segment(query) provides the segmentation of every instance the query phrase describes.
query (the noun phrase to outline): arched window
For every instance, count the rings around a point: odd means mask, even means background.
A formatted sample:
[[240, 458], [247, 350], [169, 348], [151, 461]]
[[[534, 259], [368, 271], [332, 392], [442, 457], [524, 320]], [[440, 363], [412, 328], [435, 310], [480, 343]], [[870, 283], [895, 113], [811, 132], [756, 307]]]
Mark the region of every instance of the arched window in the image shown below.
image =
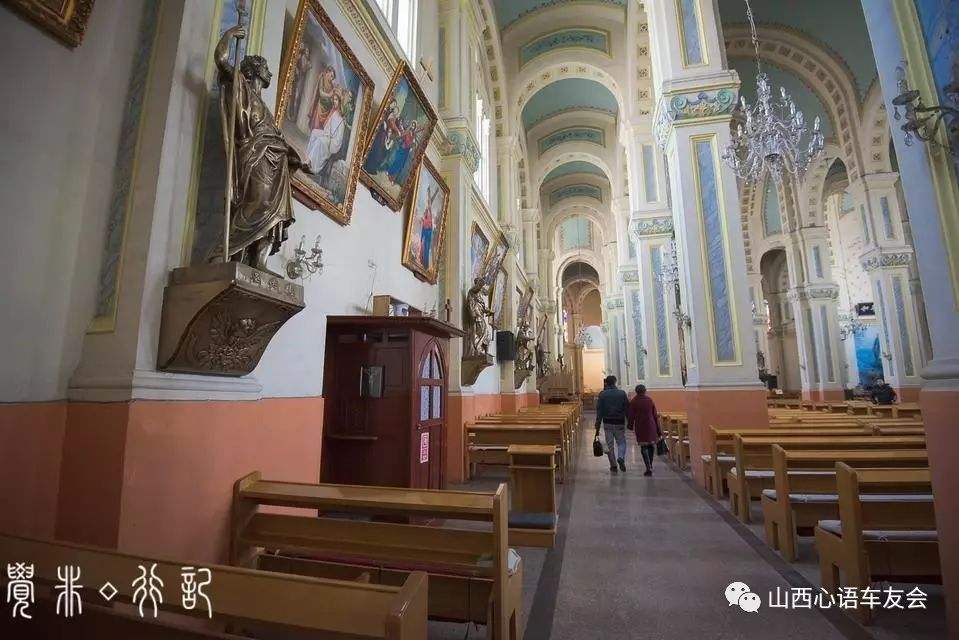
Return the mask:
[[417, 28], [418, 0], [376, 0], [376, 4], [382, 12], [409, 61], [415, 63], [417, 40]]
[[419, 420], [421, 424], [441, 419], [443, 410], [442, 403], [444, 382], [440, 355], [438, 349], [434, 346], [424, 357], [421, 363], [418, 383], [420, 391], [420, 403]]

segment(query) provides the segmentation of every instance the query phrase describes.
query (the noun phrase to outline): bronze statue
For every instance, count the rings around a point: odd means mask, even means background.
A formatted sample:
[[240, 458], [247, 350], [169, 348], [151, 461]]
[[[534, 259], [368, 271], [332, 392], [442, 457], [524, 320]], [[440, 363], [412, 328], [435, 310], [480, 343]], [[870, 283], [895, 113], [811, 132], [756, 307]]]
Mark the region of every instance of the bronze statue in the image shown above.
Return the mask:
[[486, 285], [483, 277], [476, 277], [473, 285], [468, 291], [466, 300], [468, 329], [467, 331], [466, 356], [483, 356], [489, 354], [489, 345], [492, 339], [492, 329], [491, 320], [493, 313], [488, 307], [488, 297], [485, 290]]
[[534, 370], [533, 353], [531, 347], [534, 338], [530, 327], [528, 323], [524, 322], [518, 329], [517, 334], [517, 344], [514, 369], [518, 372], [525, 372], [530, 373]]
[[[270, 85], [272, 77], [265, 58], [254, 55], [244, 56], [237, 73], [230, 61], [230, 41], [235, 38], [239, 41], [246, 37], [246, 28], [240, 24], [224, 32], [215, 49], [215, 61], [219, 71], [220, 109], [228, 164], [232, 160], [232, 179], [228, 185], [230, 224], [227, 250], [230, 258], [267, 272], [266, 257], [278, 252], [287, 235], [287, 229], [294, 221], [292, 205], [291, 173], [301, 167], [306, 168], [298, 153], [287, 143], [260, 91]], [[223, 258], [222, 233], [220, 242], [214, 249], [209, 261]]]

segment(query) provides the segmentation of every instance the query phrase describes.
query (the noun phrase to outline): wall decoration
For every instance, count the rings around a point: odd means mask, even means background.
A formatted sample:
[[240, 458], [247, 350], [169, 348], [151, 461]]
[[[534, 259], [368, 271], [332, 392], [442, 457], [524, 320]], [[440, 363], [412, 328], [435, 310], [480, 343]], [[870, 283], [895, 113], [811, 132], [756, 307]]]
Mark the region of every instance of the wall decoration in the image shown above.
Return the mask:
[[395, 72], [374, 120], [374, 127], [366, 149], [361, 180], [383, 199], [388, 206], [395, 211], [399, 210], [405, 201], [415, 176], [415, 169], [420, 162], [437, 120], [437, 116], [416, 81], [413, 72], [405, 62], [401, 62]]
[[88, 21], [93, 11], [95, 0], [52, 1], [48, 0], [6, 0], [5, 4], [44, 29], [61, 41], [72, 48], [79, 46], [82, 42]]
[[491, 285], [497, 272], [503, 265], [509, 245], [504, 235], [499, 234], [499, 236], [494, 244], [493, 244], [489, 254], [486, 259], [486, 263], [483, 269], [483, 276], [487, 285]]
[[542, 155], [551, 148], [567, 142], [586, 142], [605, 147], [606, 143], [605, 136], [605, 131], [601, 128], [589, 126], [574, 126], [562, 128], [538, 139], [538, 154]]
[[505, 328], [503, 313], [505, 306], [506, 297], [509, 291], [508, 282], [508, 277], [504, 269], [499, 269], [496, 274], [491, 291], [491, 307], [494, 313], [493, 320], [494, 327], [501, 329]]
[[521, 326], [528, 316], [531, 305], [533, 294], [532, 288], [527, 288], [523, 294], [520, 300], [517, 311], [517, 326]]
[[442, 253], [449, 205], [449, 188], [429, 159], [424, 157], [423, 162], [418, 170], [415, 184], [407, 205], [407, 226], [403, 249], [403, 265], [432, 284], [437, 282], [438, 267]]
[[860, 385], [873, 385], [877, 379], [883, 378], [883, 372], [880, 341], [878, 327], [874, 326], [867, 326], [865, 332], [854, 334], [856, 359]]
[[367, 141], [374, 84], [317, 0], [300, 0], [292, 36], [283, 64], [276, 117], [287, 140], [299, 153], [306, 167], [294, 174], [293, 183], [297, 198], [312, 208], [320, 210], [341, 224], [349, 224], [362, 155]]
[[588, 197], [593, 198], [602, 202], [602, 194], [601, 189], [597, 186], [585, 184], [574, 184], [558, 188], [552, 191], [549, 196], [549, 202], [551, 206], [564, 199], [575, 197]]
[[474, 222], [471, 227], [470, 240], [470, 262], [471, 266], [470, 277], [470, 285], [475, 278], [482, 276], [485, 265], [490, 242], [478, 224]]
[[586, 49], [598, 51], [611, 57], [610, 33], [604, 30], [579, 27], [562, 29], [536, 37], [520, 48], [519, 59], [519, 67], [521, 68], [537, 57], [558, 49]]

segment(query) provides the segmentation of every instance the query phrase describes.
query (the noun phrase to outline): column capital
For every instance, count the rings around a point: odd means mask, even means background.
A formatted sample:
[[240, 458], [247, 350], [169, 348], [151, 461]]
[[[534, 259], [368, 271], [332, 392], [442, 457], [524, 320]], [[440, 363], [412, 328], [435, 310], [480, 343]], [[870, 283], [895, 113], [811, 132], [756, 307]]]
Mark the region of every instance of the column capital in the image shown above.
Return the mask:
[[838, 300], [839, 294], [839, 289], [837, 285], [825, 283], [812, 286], [799, 286], [789, 289], [786, 295], [789, 302], [797, 302], [813, 300], [832, 301]]
[[634, 216], [631, 220], [629, 229], [631, 238], [634, 242], [639, 242], [643, 237], [658, 236], [668, 236], [672, 234], [674, 229], [673, 220], [671, 213], [656, 212], [651, 215], [646, 215], [639, 217]]
[[662, 91], [655, 111], [655, 137], [660, 147], [665, 148], [671, 134], [676, 127], [730, 120], [737, 103], [740, 81], [735, 71], [723, 71], [723, 72], [690, 80], [665, 81], [662, 86]]

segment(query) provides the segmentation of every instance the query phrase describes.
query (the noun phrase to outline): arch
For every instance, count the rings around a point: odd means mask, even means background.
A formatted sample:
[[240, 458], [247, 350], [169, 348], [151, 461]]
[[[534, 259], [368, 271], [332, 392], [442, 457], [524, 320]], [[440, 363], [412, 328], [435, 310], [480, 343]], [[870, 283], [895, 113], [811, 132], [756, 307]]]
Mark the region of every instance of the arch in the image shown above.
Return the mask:
[[541, 189], [548, 174], [554, 169], [568, 162], [583, 161], [594, 165], [602, 171], [610, 185], [610, 191], [615, 183], [614, 174], [610, 166], [602, 157], [591, 151], [587, 143], [564, 143], [551, 149], [536, 163], [536, 167], [534, 172], [533, 183], [537, 192]]
[[478, 8], [480, 29], [484, 43], [487, 62], [493, 91], [491, 96], [494, 106], [495, 132], [497, 138], [508, 134], [511, 130], [507, 116], [508, 112], [508, 100], [507, 87], [504, 80], [505, 74], [501, 70], [505, 69], [504, 61], [500, 38], [493, 35], [499, 33], [496, 16], [491, 0], [478, 0], [475, 4]]
[[[853, 180], [860, 174], [862, 165], [859, 139], [860, 117], [860, 99], [852, 73], [846, 64], [832, 51], [817, 41], [798, 32], [784, 27], [761, 25], [756, 28], [760, 38], [765, 44], [761, 51], [763, 60], [795, 75], [817, 96], [827, 110], [833, 125], [841, 153]], [[731, 58], [754, 56], [748, 26], [736, 25], [723, 29], [727, 43], [727, 56]]]
[[844, 163], [848, 176], [849, 168], [843, 155], [835, 144], [831, 143], [826, 145], [823, 155], [808, 169], [799, 194], [799, 202], [800, 206], [797, 215], [790, 215], [790, 230], [821, 223], [823, 219], [825, 187], [829, 170], [837, 160]]
[[[574, 216], [581, 216], [589, 218], [597, 226], [601, 241], [601, 245], [605, 243], [610, 234], [610, 216], [608, 211], [597, 208], [595, 201], [584, 198], [575, 198], [567, 201], [559, 208], [551, 210], [546, 218], [546, 238], [552, 239], [560, 225], [566, 220]], [[583, 200], [577, 203], [576, 200]]]
[[626, 113], [623, 95], [616, 81], [609, 73], [594, 65], [582, 62], [562, 62], [542, 65], [531, 64], [524, 68], [517, 78], [514, 85], [519, 88], [514, 101], [516, 112], [514, 120], [517, 125], [521, 125], [520, 115], [531, 98], [541, 89], [563, 79], [586, 79], [595, 81], [607, 88], [615, 99], [617, 104], [617, 113], [622, 114]]
[[893, 171], [892, 159], [890, 155], [891, 130], [885, 103], [879, 83], [875, 81], [868, 91], [863, 103], [861, 140], [864, 165], [867, 169], [864, 173], [885, 173]]
[[603, 270], [602, 258], [598, 253], [592, 250], [576, 250], [563, 255], [556, 259], [552, 270], [553, 280], [562, 290], [562, 276], [566, 267], [574, 262], [583, 262], [594, 268], [599, 276], [600, 290], [605, 286], [604, 268]]
[[543, 182], [547, 182], [551, 180], [579, 173], [593, 174], [599, 176], [605, 176], [605, 173], [594, 163], [582, 160], [569, 160], [561, 163], [544, 176]]

